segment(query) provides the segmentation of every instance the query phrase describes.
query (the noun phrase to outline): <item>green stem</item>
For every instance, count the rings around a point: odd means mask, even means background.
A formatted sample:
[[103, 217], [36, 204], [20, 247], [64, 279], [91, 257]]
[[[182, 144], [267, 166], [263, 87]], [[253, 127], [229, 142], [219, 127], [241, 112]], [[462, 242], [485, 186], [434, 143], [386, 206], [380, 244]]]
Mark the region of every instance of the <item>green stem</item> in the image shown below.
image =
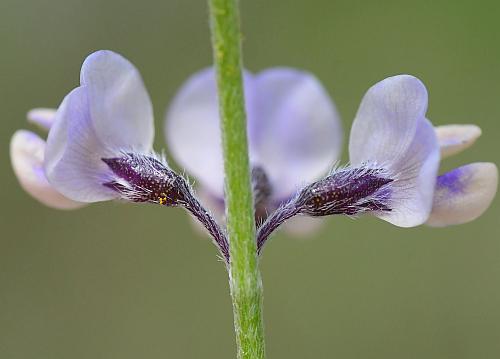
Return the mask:
[[262, 286], [258, 263], [256, 246], [253, 201], [251, 188], [242, 75], [242, 69], [239, 18], [237, 0], [208, 0], [209, 4], [215, 67], [217, 74], [218, 91], [224, 159], [227, 223], [230, 247], [230, 286], [233, 308], [238, 355], [239, 359], [261, 359], [265, 357], [262, 309]]

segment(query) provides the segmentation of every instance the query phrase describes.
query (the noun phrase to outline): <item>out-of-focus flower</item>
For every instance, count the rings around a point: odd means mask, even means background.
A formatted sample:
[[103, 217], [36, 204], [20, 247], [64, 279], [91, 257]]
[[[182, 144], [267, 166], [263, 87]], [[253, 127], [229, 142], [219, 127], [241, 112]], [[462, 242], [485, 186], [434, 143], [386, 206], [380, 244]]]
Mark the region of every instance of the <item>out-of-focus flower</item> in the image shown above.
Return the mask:
[[[43, 169], [44, 155], [46, 143], [42, 138], [33, 132], [25, 130], [17, 130], [11, 138], [10, 147], [10, 152], [11, 162], [15, 173], [23, 189], [43, 204], [50, 207], [58, 209], [73, 209], [80, 208], [86, 204], [74, 201], [64, 196], [54, 189], [48, 182]], [[31, 110], [28, 114], [28, 120], [45, 130], [50, 130], [54, 120], [56, 110], [41, 108]]]
[[[342, 144], [342, 129], [335, 106], [318, 80], [312, 74], [288, 68], [274, 68], [255, 74], [244, 72], [244, 87], [246, 102], [248, 138], [256, 212], [256, 217], [262, 219], [295, 194], [298, 189], [325, 174], [339, 158]], [[166, 117], [166, 137], [172, 153], [178, 163], [198, 180], [205, 200], [219, 213], [223, 213], [224, 181], [222, 150], [220, 139], [219, 116], [215, 75], [213, 69], [207, 69], [197, 73], [187, 80], [174, 99]]]

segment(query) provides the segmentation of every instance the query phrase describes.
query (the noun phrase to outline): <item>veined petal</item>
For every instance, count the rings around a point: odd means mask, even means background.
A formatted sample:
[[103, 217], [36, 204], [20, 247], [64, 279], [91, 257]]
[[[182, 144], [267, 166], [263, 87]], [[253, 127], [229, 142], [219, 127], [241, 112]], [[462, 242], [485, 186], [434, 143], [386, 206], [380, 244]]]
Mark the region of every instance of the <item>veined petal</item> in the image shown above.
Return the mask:
[[361, 165], [365, 163], [369, 166], [382, 167], [395, 179], [391, 184], [391, 211], [379, 212], [377, 216], [397, 226], [410, 227], [422, 224], [426, 221], [431, 210], [435, 181], [439, 164], [439, 145], [432, 125], [425, 117], [427, 106], [427, 92], [420, 80], [407, 74], [389, 78], [378, 83], [369, 90], [363, 99], [353, 124], [349, 147], [351, 163], [355, 165]]
[[256, 75], [254, 80], [252, 109], [249, 113], [249, 143], [253, 161], [264, 168], [273, 186], [273, 198], [285, 198], [294, 193], [299, 187], [309, 183], [328, 171], [339, 158], [342, 145], [342, 130], [338, 112], [328, 94], [321, 84], [312, 74], [289, 68], [272, 68]]
[[440, 160], [439, 147], [432, 124], [427, 120], [423, 118], [419, 123], [414, 137], [405, 154], [399, 156], [395, 155], [394, 161], [389, 165], [390, 171], [396, 175], [396, 179], [391, 185], [391, 205], [392, 211], [377, 214], [380, 218], [400, 227], [413, 227], [424, 223], [428, 218], [431, 211], [435, 186], [435, 180], [437, 176]]
[[498, 179], [498, 170], [495, 164], [491, 163], [473, 163], [455, 169], [438, 177], [436, 187], [432, 212], [427, 222], [428, 225], [438, 227], [465, 223], [474, 220], [483, 214], [490, 205], [497, 191]]
[[442, 159], [459, 153], [473, 145], [480, 136], [481, 134], [481, 129], [477, 126], [468, 124], [466, 125], [447, 125], [434, 127], [435, 129], [441, 149], [441, 157]]
[[27, 115], [28, 121], [35, 124], [48, 131], [52, 126], [55, 119], [56, 109], [46, 108], [36, 108], [29, 111]]
[[48, 137], [44, 163], [45, 173], [50, 184], [66, 197], [82, 202], [92, 202], [108, 200], [117, 197], [118, 193], [102, 185], [108, 181], [107, 175], [110, 171], [101, 158], [110, 158], [116, 155], [113, 149], [103, 143], [98, 136], [94, 127], [90, 112], [88, 91], [84, 85], [72, 91], [65, 97], [56, 114], [56, 119]]
[[103, 143], [113, 148], [131, 149], [141, 152], [147, 152], [151, 150], [154, 136], [154, 128], [152, 104], [141, 77], [137, 69], [130, 62], [120, 55], [110, 51], [105, 50], [95, 52], [87, 57], [82, 66], [80, 78], [81, 85], [86, 87], [90, 117], [95, 133]]
[[428, 98], [426, 89], [422, 82], [413, 76], [405, 75], [390, 77], [376, 84], [369, 89], [362, 101], [352, 126], [349, 145], [350, 162], [354, 165], [358, 165], [364, 162], [389, 163], [393, 162], [395, 158], [405, 156], [408, 149], [413, 141], [419, 122], [425, 118]]
[[123, 57], [110, 51], [99, 51], [90, 55], [83, 63], [81, 73], [81, 86], [72, 91], [64, 100], [56, 113], [56, 118], [48, 137], [45, 158], [45, 172], [48, 180], [56, 189], [67, 197], [80, 202], [93, 202], [107, 200], [118, 197], [118, 193], [102, 185], [110, 179], [110, 170], [102, 160], [104, 158], [111, 158], [125, 151], [147, 153], [151, 151], [154, 133], [152, 107], [140, 75], [134, 66]]
[[[213, 68], [208, 68], [191, 76], [183, 85], [172, 102], [166, 116], [165, 135], [172, 154], [180, 165], [195, 177], [215, 195], [223, 198], [223, 183], [224, 179], [222, 150], [216, 80]], [[245, 73], [245, 89], [247, 104], [252, 95], [250, 74]]]
[[14, 133], [11, 139], [10, 146], [10, 155], [13, 168], [16, 175], [23, 189], [40, 202], [50, 207], [58, 209], [75, 209], [81, 207], [86, 204], [73, 201], [65, 197], [54, 189], [48, 182], [44, 174], [43, 165], [43, 161], [45, 146], [45, 142], [39, 136], [29, 131], [19, 130]]

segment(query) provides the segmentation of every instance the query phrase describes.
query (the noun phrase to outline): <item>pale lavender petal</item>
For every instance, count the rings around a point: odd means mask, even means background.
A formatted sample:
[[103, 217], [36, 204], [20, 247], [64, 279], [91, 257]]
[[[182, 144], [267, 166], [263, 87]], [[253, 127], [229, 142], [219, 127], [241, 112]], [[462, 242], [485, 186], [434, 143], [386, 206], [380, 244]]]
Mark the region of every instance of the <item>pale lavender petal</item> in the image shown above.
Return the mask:
[[274, 191], [272, 195], [276, 198], [285, 198], [291, 195], [300, 187], [311, 182], [327, 172], [339, 158], [342, 145], [342, 129], [338, 113], [326, 90], [312, 74], [289, 68], [273, 68], [257, 74], [252, 88], [254, 92], [249, 113], [249, 141], [251, 158], [255, 165], [262, 166], [269, 177]]
[[480, 136], [481, 134], [481, 129], [475, 125], [445, 125], [435, 127], [435, 129], [441, 149], [441, 157], [442, 159], [459, 153], [473, 145]]
[[405, 155], [414, 138], [419, 121], [424, 119], [427, 106], [427, 92], [422, 82], [413, 76], [405, 75], [400, 75], [385, 79], [370, 88], [363, 99], [352, 126], [349, 145], [349, 151], [351, 163], [357, 165], [367, 161], [380, 163], [393, 162], [396, 157]]
[[102, 185], [109, 179], [105, 176], [110, 171], [101, 158], [109, 158], [115, 156], [115, 152], [100, 140], [94, 127], [90, 112], [89, 99], [87, 88], [83, 86], [72, 91], [63, 101], [56, 114], [56, 119], [48, 137], [45, 153], [45, 173], [50, 184], [66, 197], [82, 202], [93, 202], [107, 200], [118, 197], [118, 193]]
[[29, 111], [27, 115], [28, 121], [35, 124], [48, 131], [52, 127], [55, 117], [56, 109], [48, 108], [36, 108]]
[[70, 93], [64, 100], [57, 112], [53, 127], [49, 133], [45, 157], [45, 170], [48, 180], [59, 192], [76, 201], [89, 202], [108, 200], [116, 197], [118, 193], [102, 185], [110, 179], [110, 171], [101, 158], [110, 158], [124, 151], [139, 152], [147, 152], [151, 150], [154, 133], [152, 110], [152, 106], [139, 73], [133, 65], [121, 56], [110, 51], [99, 51], [87, 57], [82, 66], [81, 75], [81, 86]]
[[392, 192], [391, 197], [391, 212], [382, 212], [377, 216], [395, 225], [402, 227], [412, 227], [422, 224], [428, 219], [432, 206], [436, 178], [439, 166], [440, 157], [439, 154], [439, 147], [432, 124], [427, 120], [423, 118], [419, 123], [414, 137], [405, 154], [394, 154], [394, 161], [389, 166], [391, 172], [396, 175], [396, 179], [391, 185]]
[[65, 197], [54, 189], [48, 182], [45, 176], [43, 168], [43, 162], [45, 146], [45, 142], [37, 135], [29, 131], [21, 130], [17, 130], [11, 138], [10, 147], [10, 156], [14, 172], [24, 190], [37, 200], [47, 206], [58, 209], [75, 209], [81, 207], [86, 204], [73, 201]]
[[181, 166], [216, 194], [223, 196], [223, 166], [221, 142], [220, 136], [216, 81], [214, 71], [210, 68], [197, 73], [187, 80], [173, 100], [166, 117], [165, 134], [172, 155]]
[[[309, 182], [328, 170], [338, 158], [340, 152], [342, 132], [337, 112], [327, 93], [318, 81], [311, 75], [300, 71], [284, 68], [275, 68], [253, 76], [246, 71], [244, 76], [249, 144], [249, 155], [253, 166], [263, 166], [272, 183], [275, 198], [283, 199], [292, 195], [299, 186]], [[167, 114], [166, 137], [173, 155], [182, 167], [192, 174], [215, 195], [223, 197], [223, 170], [215, 76], [212, 69], [207, 69], [192, 76], [183, 86], [175, 98]]]
[[495, 164], [491, 163], [474, 163], [457, 168], [438, 177], [436, 187], [432, 212], [427, 222], [428, 225], [438, 227], [465, 223], [474, 220], [480, 216], [487, 210], [496, 194], [498, 183], [498, 170]]
[[150, 99], [138, 70], [130, 62], [120, 55], [110, 51], [103, 50], [94, 53], [87, 57], [82, 66], [80, 78], [81, 85], [87, 87], [89, 114], [96, 134], [102, 142], [111, 147], [116, 148], [132, 149], [141, 152], [148, 152], [152, 148], [154, 133], [153, 111]]
[[376, 214], [381, 218], [397, 226], [410, 227], [424, 223], [427, 219], [431, 209], [435, 180], [439, 164], [439, 145], [432, 125], [425, 117], [427, 106], [427, 92], [423, 84], [416, 77], [401, 75], [386, 79], [373, 86], [364, 97], [352, 128], [349, 147], [351, 163], [355, 165], [367, 164], [373, 166], [385, 168], [396, 180], [391, 184], [391, 211]]
[[[172, 102], [166, 116], [165, 135], [170, 149], [177, 162], [215, 195], [223, 198], [223, 184], [224, 178], [217, 92], [215, 73], [211, 67], [193, 75], [183, 85]], [[251, 80], [251, 74], [245, 73], [245, 90], [248, 103], [253, 91], [249, 88]]]

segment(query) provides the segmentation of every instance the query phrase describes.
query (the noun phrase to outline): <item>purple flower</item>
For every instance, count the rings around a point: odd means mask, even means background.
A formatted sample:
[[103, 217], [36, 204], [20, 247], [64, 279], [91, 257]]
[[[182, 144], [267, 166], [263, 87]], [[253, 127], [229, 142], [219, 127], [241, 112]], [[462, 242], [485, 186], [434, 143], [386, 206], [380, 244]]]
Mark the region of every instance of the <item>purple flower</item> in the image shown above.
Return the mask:
[[[352, 185], [358, 196], [363, 190], [370, 195], [362, 198], [363, 206], [359, 211], [370, 211], [375, 215], [396, 225], [406, 227], [425, 223], [438, 226], [465, 223], [478, 217], [488, 208], [496, 192], [498, 173], [496, 166], [491, 163], [476, 163], [461, 167], [437, 177], [437, 171], [439, 164], [439, 151], [442, 158], [458, 153], [472, 145], [482, 132], [475, 125], [450, 125], [433, 128], [425, 116], [427, 108], [427, 92], [421, 81], [409, 75], [401, 75], [386, 79], [371, 87], [363, 99], [353, 124], [350, 139], [349, 148], [352, 171], [345, 170], [331, 175], [332, 180], [336, 180], [347, 172], [352, 176], [361, 173]], [[373, 193], [365, 188], [371, 186]]]
[[14, 135], [11, 145], [12, 162], [19, 179], [27, 191], [42, 202], [57, 208], [72, 208], [87, 203], [116, 199], [121, 199], [133, 202], [145, 202], [184, 208], [200, 221], [212, 236], [225, 260], [229, 263], [229, 252], [227, 240], [224, 233], [206, 210], [199, 203], [185, 179], [170, 169], [165, 159], [155, 154], [152, 148], [154, 134], [153, 113], [151, 102], [138, 71], [128, 60], [110, 51], [98, 51], [87, 57], [82, 66], [79, 86], [67, 95], [55, 113], [48, 110], [39, 110], [29, 114], [34, 121], [50, 129], [46, 145], [42, 139], [29, 132], [19, 132]]
[[[249, 153], [252, 169], [252, 178], [257, 217], [264, 218], [282, 203], [292, 197], [297, 190], [328, 172], [339, 158], [342, 144], [342, 131], [340, 121], [335, 107], [324, 88], [314, 76], [308, 73], [288, 68], [274, 68], [255, 74], [244, 72], [244, 87], [246, 102]], [[187, 80], [174, 99], [167, 114], [166, 123], [166, 137], [172, 153], [178, 163], [198, 180], [201, 187], [201, 193], [212, 207], [222, 213], [224, 196], [223, 185], [224, 174], [220, 140], [219, 119], [216, 84], [214, 71], [210, 68], [197, 73]]]
[[464, 223], [478, 217], [487, 209], [496, 192], [498, 172], [496, 166], [490, 163], [477, 163], [458, 168], [441, 176], [437, 176], [440, 160], [440, 151], [445, 155], [457, 153], [471, 145], [481, 132], [474, 126], [446, 126], [435, 129], [426, 117], [428, 101], [427, 90], [420, 80], [407, 74], [388, 78], [371, 87], [363, 99], [352, 126], [349, 145], [350, 166], [333, 171], [328, 176], [305, 187], [291, 200], [273, 213], [259, 229], [258, 236], [259, 252], [272, 231], [287, 220], [297, 215], [320, 217], [334, 214], [353, 215], [369, 213], [398, 226], [411, 227], [426, 223], [437, 226]]
[[118, 181], [117, 176], [103, 159], [121, 157], [124, 153], [151, 154], [154, 134], [153, 114], [151, 102], [144, 86], [141, 76], [135, 67], [123, 57], [110, 51], [99, 51], [87, 57], [82, 66], [80, 77], [80, 85], [66, 96], [57, 111], [54, 124], [49, 133], [45, 155], [45, 173], [51, 185], [66, 197], [82, 202], [97, 202], [121, 197], [120, 192], [102, 184], [113, 181]]
[[79, 202], [95, 202], [113, 199], [123, 199], [135, 202], [148, 202], [171, 206], [185, 205], [189, 191], [187, 184], [169, 168], [165, 160], [157, 156], [152, 149], [154, 130], [152, 105], [139, 72], [131, 63], [121, 56], [110, 51], [99, 51], [87, 57], [82, 66], [80, 80], [80, 85], [65, 97], [56, 113], [54, 122], [50, 130], [45, 151], [44, 166], [45, 176], [52, 187], [66, 197]]
[[[316, 180], [331, 168], [340, 156], [342, 131], [336, 109], [323, 87], [311, 74], [287, 68], [276, 68], [254, 75], [244, 72], [250, 157], [257, 221], [265, 221], [259, 231], [259, 250], [271, 232], [288, 219], [297, 215], [320, 217], [335, 214], [354, 215], [370, 213], [398, 226], [409, 227], [426, 223], [432, 226], [443, 226], [468, 222], [480, 216], [489, 206], [496, 193], [498, 178], [498, 169], [493, 163], [474, 163], [460, 167], [442, 175], [437, 175], [440, 159], [460, 152], [472, 145], [482, 132], [475, 125], [451, 125], [434, 128], [426, 117], [428, 96], [424, 85], [415, 77], [404, 75], [388, 78], [371, 87], [364, 97], [352, 126], [349, 145], [350, 166], [334, 170], [322, 179]], [[138, 70], [123, 57], [110, 51], [98, 51], [87, 58], [82, 66], [80, 85], [66, 96], [57, 110], [37, 109], [30, 111], [27, 119], [49, 131], [47, 143], [34, 133], [22, 130], [16, 132], [11, 141], [11, 158], [14, 170], [22, 186], [35, 198], [51, 207], [65, 209], [78, 208], [87, 203], [115, 199], [183, 207], [193, 214], [208, 230], [228, 260], [227, 241], [224, 234], [194, 196], [186, 181], [170, 169], [164, 158], [157, 156], [152, 149], [154, 133], [152, 106]], [[211, 68], [191, 76], [176, 96], [167, 115], [166, 134], [173, 154], [184, 168], [198, 178], [202, 188], [202, 194], [219, 212], [223, 212], [223, 171], [215, 77]], [[299, 227], [306, 228], [308, 223], [303, 221]]]
[[477, 163], [461, 167], [437, 177], [435, 175], [437, 167], [435, 132], [442, 159], [458, 153], [471, 146], [482, 132], [476, 125], [449, 125], [432, 128], [425, 116], [427, 105], [427, 92], [423, 84], [416, 78], [404, 75], [389, 78], [373, 86], [364, 97], [352, 128], [349, 146], [351, 165], [370, 164], [372, 168], [383, 164], [393, 182], [387, 185], [390, 189], [390, 211], [373, 211], [377, 216], [399, 226], [412, 226], [424, 223], [435, 226], [442, 226], [465, 223], [477, 218], [488, 208], [496, 193], [498, 178], [498, 169], [493, 163]]
[[352, 126], [349, 145], [349, 151], [351, 166], [381, 171], [380, 176], [392, 180], [383, 187], [387, 195], [386, 204], [389, 210], [374, 211], [375, 215], [393, 224], [404, 227], [416, 226], [425, 222], [431, 211], [435, 184], [439, 163], [439, 145], [432, 125], [425, 117], [428, 101], [428, 96], [424, 85], [414, 77], [405, 75], [387, 78], [369, 89], [362, 101]]
[[164, 197], [171, 195], [176, 198], [177, 194], [169, 192], [165, 185], [175, 182], [177, 177], [169, 168], [166, 162], [153, 153], [152, 148], [154, 133], [152, 105], [139, 72], [131, 63], [121, 56], [110, 51], [98, 51], [87, 57], [82, 66], [79, 86], [66, 96], [57, 110], [39, 109], [31, 111], [28, 115], [30, 120], [49, 130], [47, 143], [33, 133], [26, 131], [16, 132], [11, 143], [11, 153], [13, 165], [20, 181], [33, 196], [52, 207], [61, 208], [74, 208], [87, 203], [120, 198], [138, 202], [151, 202], [169, 205], [175, 205]]

